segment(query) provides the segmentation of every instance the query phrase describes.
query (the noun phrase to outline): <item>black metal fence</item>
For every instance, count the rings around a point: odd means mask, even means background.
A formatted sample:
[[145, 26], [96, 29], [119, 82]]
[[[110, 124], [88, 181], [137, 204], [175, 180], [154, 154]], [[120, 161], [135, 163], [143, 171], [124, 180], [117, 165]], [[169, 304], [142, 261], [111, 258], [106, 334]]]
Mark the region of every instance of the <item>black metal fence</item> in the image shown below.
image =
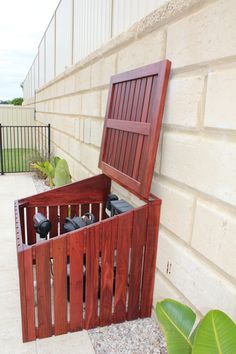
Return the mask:
[[31, 165], [32, 162], [41, 161], [50, 158], [50, 124], [46, 126], [4, 126], [0, 124], [0, 170], [1, 174], [7, 173], [28, 172], [32, 170]]

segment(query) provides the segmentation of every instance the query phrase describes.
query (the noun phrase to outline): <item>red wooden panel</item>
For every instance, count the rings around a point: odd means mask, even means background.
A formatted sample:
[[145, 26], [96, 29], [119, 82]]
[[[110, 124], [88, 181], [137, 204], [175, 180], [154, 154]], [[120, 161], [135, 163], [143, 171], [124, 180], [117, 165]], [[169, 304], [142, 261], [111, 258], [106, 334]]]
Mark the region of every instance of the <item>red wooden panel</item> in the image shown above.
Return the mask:
[[148, 222], [146, 242], [143, 274], [142, 289], [141, 297], [140, 316], [141, 318], [145, 317], [149, 317], [151, 316], [153, 296], [154, 284], [156, 264], [157, 244], [158, 240], [158, 233], [160, 217], [160, 200], [157, 199], [149, 204], [148, 209]]
[[50, 206], [49, 209], [49, 219], [52, 225], [52, 227], [50, 231], [50, 238], [52, 238], [58, 235], [58, 207], [56, 206]]
[[83, 329], [83, 286], [84, 288], [83, 279], [83, 266], [84, 244], [84, 234], [86, 231], [82, 229], [78, 232], [70, 235], [70, 331], [75, 331]]
[[24, 213], [24, 209], [25, 208], [21, 207], [19, 209], [20, 220], [21, 230], [22, 238], [22, 242], [25, 243], [25, 226]]
[[42, 214], [46, 217], [47, 217], [47, 208], [43, 206], [39, 206], [38, 208], [38, 212]]
[[128, 274], [129, 254], [129, 250], [131, 246], [131, 239], [133, 220], [133, 212], [120, 215], [118, 219], [118, 223], [117, 238], [118, 236], [117, 245], [116, 270], [116, 278], [115, 299], [114, 318], [114, 322], [121, 322], [126, 320], [126, 304], [128, 285]]
[[82, 204], [81, 207], [81, 215], [83, 215], [88, 212], [89, 212], [89, 204]]
[[98, 281], [99, 269], [98, 265], [99, 261], [99, 255], [100, 233], [100, 224], [97, 224], [87, 229], [86, 242], [86, 297], [85, 320], [85, 328], [87, 329], [95, 327], [98, 325]]
[[53, 272], [54, 294], [54, 307], [55, 335], [64, 334], [62, 333], [67, 333], [68, 329], [67, 320], [67, 252], [66, 237], [61, 237], [63, 238], [53, 239]]
[[64, 224], [66, 217], [68, 217], [68, 206], [60, 206], [60, 232], [62, 235], [63, 231]]
[[99, 221], [99, 219], [100, 205], [98, 204], [92, 204], [92, 212], [95, 217], [96, 221]]
[[78, 209], [79, 209], [77, 205], [71, 205], [71, 215], [72, 219], [74, 216], [78, 216]]
[[38, 337], [41, 338], [49, 337], [53, 334], [52, 329], [52, 321], [51, 298], [51, 294], [50, 271], [50, 244], [45, 242], [45, 243], [38, 244], [35, 248], [36, 262], [37, 299], [38, 313]]
[[102, 227], [102, 242], [101, 257], [102, 261], [101, 266], [101, 278], [100, 313], [100, 324], [102, 326], [111, 324], [112, 320], [112, 301], [113, 293], [114, 271], [114, 259], [115, 245], [115, 241], [117, 237], [117, 218], [113, 218], [113, 220], [108, 220], [103, 222]]
[[21, 307], [22, 329], [22, 336], [24, 342], [31, 341], [36, 339], [35, 319], [34, 300], [33, 273], [32, 262], [32, 249], [28, 249], [18, 253], [19, 280], [20, 286]]
[[111, 79], [107, 110], [102, 141], [99, 166], [106, 175], [143, 199], [148, 199], [150, 190], [158, 143], [160, 132], [166, 92], [170, 69], [170, 62], [167, 60], [127, 72], [113, 76]]
[[132, 230], [131, 253], [130, 283], [129, 285], [128, 312], [127, 319], [131, 320], [135, 319], [139, 317], [139, 311], [140, 293], [142, 273], [143, 251], [146, 239], [147, 217], [147, 205], [134, 211], [133, 225]]
[[31, 245], [35, 243], [36, 241], [36, 233], [34, 227], [33, 221], [33, 217], [35, 214], [35, 208], [33, 207], [28, 207], [26, 208], [27, 222], [27, 232], [28, 244]]

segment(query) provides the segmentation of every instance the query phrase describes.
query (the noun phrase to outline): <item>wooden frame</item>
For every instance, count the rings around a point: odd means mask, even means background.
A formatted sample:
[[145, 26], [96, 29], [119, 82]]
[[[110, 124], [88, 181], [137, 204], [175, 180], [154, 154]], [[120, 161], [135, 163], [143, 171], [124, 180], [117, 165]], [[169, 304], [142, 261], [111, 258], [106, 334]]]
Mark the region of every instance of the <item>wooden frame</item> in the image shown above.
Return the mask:
[[[155, 271], [161, 200], [149, 195], [162, 118], [165, 97], [170, 69], [170, 61], [165, 61], [111, 77], [111, 82], [99, 164], [103, 174], [21, 200], [15, 202], [16, 238], [21, 301], [22, 333], [24, 342], [80, 330], [151, 316]], [[111, 190], [112, 179], [145, 201], [143, 206], [113, 217], [107, 218], [105, 211], [107, 197]], [[81, 215], [90, 210], [96, 216], [96, 223], [78, 230], [63, 234], [63, 224], [67, 216]], [[41, 212], [50, 219], [52, 226], [47, 240], [38, 243], [33, 223], [33, 217], [36, 212]]]
[[[120, 322], [133, 319], [147, 317], [151, 315], [157, 245], [157, 240], [160, 211], [160, 200], [156, 199], [132, 211], [105, 220], [105, 201], [110, 191], [110, 179], [104, 175], [99, 175], [76, 183], [15, 202], [17, 249], [20, 285], [22, 324], [22, 333], [24, 342], [61, 334]], [[60, 234], [61, 226], [69, 210], [87, 210], [92, 209], [98, 217], [98, 222], [90, 226], [65, 234]], [[52, 229], [49, 240], [40, 243], [36, 243], [32, 217], [37, 210], [51, 215]], [[90, 200], [88, 196], [92, 187], [94, 186]]]

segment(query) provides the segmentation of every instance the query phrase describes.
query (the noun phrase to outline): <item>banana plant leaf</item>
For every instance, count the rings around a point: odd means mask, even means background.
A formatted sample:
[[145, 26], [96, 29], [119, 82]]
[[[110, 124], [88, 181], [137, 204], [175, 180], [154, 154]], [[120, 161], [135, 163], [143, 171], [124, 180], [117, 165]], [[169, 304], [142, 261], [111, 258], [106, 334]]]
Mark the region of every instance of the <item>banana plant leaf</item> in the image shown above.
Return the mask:
[[164, 332], [167, 344], [168, 354], [188, 354], [192, 353], [192, 349], [193, 345], [190, 336], [192, 330], [196, 319], [196, 314], [188, 307], [178, 302], [171, 299], [166, 299], [157, 304], [156, 309], [157, 319], [159, 320], [161, 327]]
[[196, 332], [192, 354], [236, 354], [236, 325], [226, 314], [221, 311], [217, 310], [211, 310], [207, 314], [200, 323]]
[[70, 183], [71, 183], [71, 176], [69, 170], [68, 164], [67, 164], [66, 160], [62, 159], [57, 162], [55, 170], [54, 183], [56, 187], [62, 186], [67, 184]]

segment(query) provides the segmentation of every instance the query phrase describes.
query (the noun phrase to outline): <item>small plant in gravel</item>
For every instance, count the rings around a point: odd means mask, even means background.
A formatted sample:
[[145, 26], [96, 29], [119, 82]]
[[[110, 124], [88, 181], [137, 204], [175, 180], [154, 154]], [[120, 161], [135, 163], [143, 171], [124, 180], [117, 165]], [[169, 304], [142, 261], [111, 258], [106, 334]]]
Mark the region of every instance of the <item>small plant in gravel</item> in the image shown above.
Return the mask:
[[54, 157], [51, 162], [47, 160], [47, 161], [32, 163], [32, 168], [38, 171], [46, 178], [48, 179], [49, 184], [52, 189], [54, 186], [59, 187], [69, 183], [71, 183], [71, 177], [68, 165], [66, 161], [67, 160], [62, 159], [59, 157]]
[[171, 299], [166, 299], [156, 304], [156, 314], [164, 333], [167, 344], [168, 354], [236, 354], [236, 325], [224, 312], [217, 310], [210, 310], [199, 323], [195, 327], [196, 315], [189, 307]]

